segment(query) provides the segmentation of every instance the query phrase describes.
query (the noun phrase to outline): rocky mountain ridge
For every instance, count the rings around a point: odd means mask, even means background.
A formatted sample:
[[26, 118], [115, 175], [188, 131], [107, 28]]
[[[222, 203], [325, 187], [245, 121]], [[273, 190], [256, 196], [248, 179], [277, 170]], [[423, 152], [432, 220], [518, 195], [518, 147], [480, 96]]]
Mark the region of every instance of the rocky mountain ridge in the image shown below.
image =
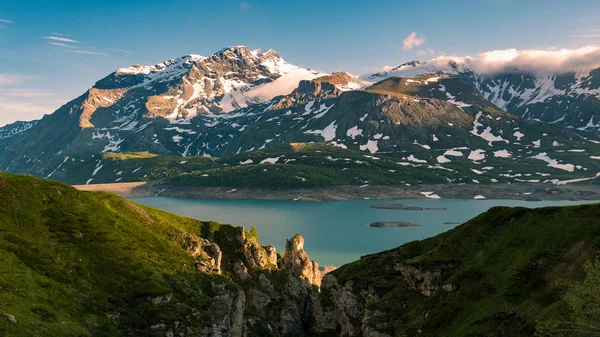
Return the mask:
[[361, 76], [362, 79], [376, 82], [392, 77], [439, 76], [459, 76], [471, 81], [485, 98], [502, 110], [524, 118], [580, 129], [597, 133], [600, 125], [600, 69], [583, 69], [576, 71], [554, 72], [554, 73], [509, 69], [483, 74], [478, 73], [466, 65], [451, 60], [444, 62], [439, 61], [431, 62], [412, 61]]
[[[86, 179], [76, 183], [95, 182], [93, 178], [103, 166], [102, 154], [112, 152], [148, 152], [159, 155], [225, 157], [260, 150], [273, 150], [292, 143], [324, 142], [338, 147], [400, 158], [409, 165], [426, 165], [438, 167], [467, 157], [469, 166], [478, 173], [497, 166], [496, 161], [539, 160], [560, 171], [581, 173], [568, 179], [592, 179], [598, 171], [595, 147], [599, 144], [594, 122], [595, 88], [594, 71], [585, 76], [580, 74], [576, 83], [572, 85], [567, 75], [543, 84], [532, 77], [517, 85], [477, 75], [460, 64], [450, 62], [444, 65], [420, 62], [413, 62], [358, 78], [342, 72], [327, 75], [287, 64], [273, 51], [251, 51], [244, 47], [230, 47], [207, 57], [190, 55], [153, 66], [134, 66], [121, 69], [101, 80], [86, 93], [35, 124], [31, 129], [3, 140], [5, 145], [0, 151], [0, 168], [12, 172], [33, 174], [39, 177], [61, 179], [73, 166], [82, 165], [89, 167]], [[591, 106], [577, 109], [572, 105], [563, 121], [574, 121], [575, 112], [583, 114], [579, 119], [592, 126], [564, 127], [557, 120], [558, 113], [551, 113], [553, 100], [560, 100], [561, 93]], [[535, 171], [515, 172], [509, 167], [503, 175], [534, 175]], [[520, 118], [499, 108], [508, 110], [525, 108]], [[575, 89], [548, 90], [560, 82]], [[545, 109], [543, 119], [533, 112], [533, 106]], [[527, 77], [514, 75], [511, 81]]]

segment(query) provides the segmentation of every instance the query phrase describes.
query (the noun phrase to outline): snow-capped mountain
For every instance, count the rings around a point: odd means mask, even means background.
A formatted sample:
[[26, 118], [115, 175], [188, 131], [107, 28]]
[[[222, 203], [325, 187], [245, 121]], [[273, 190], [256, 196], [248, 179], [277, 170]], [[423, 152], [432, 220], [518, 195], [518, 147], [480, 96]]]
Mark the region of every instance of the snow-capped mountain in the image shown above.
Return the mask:
[[466, 63], [461, 63], [450, 60], [434, 60], [430, 62], [415, 61], [404, 63], [395, 67], [387, 67], [361, 76], [361, 79], [373, 82], [384, 80], [391, 77], [411, 77], [428, 75], [445, 76], [459, 76], [473, 82], [484, 97], [504, 111], [529, 119], [595, 132], [600, 131], [600, 68], [594, 69], [583, 69], [576, 72], [572, 71], [547, 73], [519, 70], [513, 70], [482, 74], [478, 73]]
[[388, 66], [360, 76], [360, 79], [371, 82], [378, 82], [391, 77], [412, 77], [429, 75], [444, 76], [454, 76], [467, 71], [465, 68], [456, 63], [451, 61], [447, 62], [435, 62], [411, 61], [392, 67]]
[[0, 127], [0, 153], [5, 149], [12, 138], [13, 137], [32, 128], [38, 121], [19, 121]]
[[[139, 122], [140, 117], [156, 118], [161, 117], [171, 120], [190, 119], [200, 114], [221, 114], [268, 100], [277, 95], [287, 94], [292, 91], [300, 80], [311, 79], [326, 74], [317, 71], [299, 67], [286, 62], [274, 51], [248, 50], [244, 45], [224, 49], [210, 56], [188, 55], [152, 66], [136, 65], [120, 69], [98, 82], [88, 91], [86, 99], [82, 106], [80, 127], [117, 127], [123, 129], [140, 127]], [[99, 109], [104, 109], [100, 114], [95, 112]]]
[[35, 125], [39, 121], [19, 121], [0, 127], [0, 140], [9, 138], [28, 130]]
[[[274, 51], [251, 51], [244, 47], [230, 47], [207, 57], [189, 55], [153, 66], [133, 66], [120, 69], [96, 83], [94, 87], [22, 132], [6, 139], [0, 155], [0, 169], [56, 179], [69, 174], [69, 169], [86, 166], [90, 171], [83, 182], [94, 182], [94, 175], [103, 168], [102, 153], [144, 151], [149, 153], [182, 156], [211, 156], [222, 157], [260, 150], [276, 149], [294, 142], [325, 142], [342, 148], [363, 151], [369, 155], [384, 154], [396, 157], [411, 165], [425, 165], [434, 169], [450, 169], [442, 166], [466, 159], [466, 165], [482, 165], [501, 160], [509, 162], [536, 159], [566, 173], [596, 173], [596, 154], [586, 152], [597, 145], [592, 129], [568, 130], [556, 123], [549, 124], [523, 119], [499, 108], [514, 109], [520, 106], [514, 97], [525, 97], [524, 91], [500, 84], [500, 77], [483, 77], [455, 62], [440, 64], [413, 62], [358, 78], [344, 72], [326, 74], [288, 64]], [[594, 90], [594, 72], [577, 82], [580, 90]], [[528, 106], [548, 101], [529, 99]], [[511, 103], [500, 105], [499, 98]], [[578, 161], [571, 161], [572, 156], [579, 156]], [[555, 77], [552, 86], [559, 85]], [[513, 95], [512, 102], [505, 93]]]
[[515, 72], [499, 74], [492, 76], [479, 76], [477, 80], [478, 88], [485, 96], [489, 100], [505, 111], [530, 119], [561, 125], [594, 132], [600, 131], [600, 68], [589, 71], [585, 71], [539, 75]]

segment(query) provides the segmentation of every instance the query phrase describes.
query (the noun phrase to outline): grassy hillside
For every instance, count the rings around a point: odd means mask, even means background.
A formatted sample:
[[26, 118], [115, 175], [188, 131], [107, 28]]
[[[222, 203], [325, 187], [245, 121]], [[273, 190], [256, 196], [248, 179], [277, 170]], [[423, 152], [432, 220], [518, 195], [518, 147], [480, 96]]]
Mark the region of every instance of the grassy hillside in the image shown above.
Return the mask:
[[[355, 150], [347, 150], [321, 144], [308, 144], [295, 150], [265, 151], [257, 151], [219, 159], [214, 167], [164, 179], [163, 182], [174, 185], [197, 186], [217, 186], [240, 187], [273, 188], [298, 188], [352, 185], [358, 186], [367, 184], [378, 185], [400, 185], [425, 181], [433, 183], [447, 183], [447, 179], [456, 177], [456, 173], [432, 167], [425, 170], [399, 164], [396, 159], [383, 156], [371, 156]], [[476, 176], [471, 171], [465, 171], [465, 177]]]
[[[0, 315], [9, 314], [19, 321], [14, 325], [7, 319], [0, 317], [0, 336], [115, 336], [143, 331], [148, 335], [152, 322], [179, 322], [192, 328], [191, 333], [200, 333], [203, 321], [210, 319], [209, 312], [197, 310], [210, 305], [211, 283], [222, 283], [224, 287], [238, 287], [223, 276], [195, 272], [195, 259], [185, 250], [187, 238], [194, 234], [203, 235], [225, 228], [213, 223], [204, 223], [135, 204], [112, 194], [80, 192], [66, 185], [49, 181], [42, 181], [29, 177], [0, 174]], [[163, 294], [172, 294], [173, 300], [161, 307], [152, 306], [147, 299]]]
[[[589, 331], [600, 322], [597, 288], [600, 271], [600, 263], [587, 263], [588, 278], [583, 283], [585, 261], [594, 261], [600, 247], [600, 204], [593, 205], [533, 209], [497, 207], [452, 230], [429, 239], [411, 242], [393, 250], [364, 257], [333, 272], [340, 287], [351, 284], [352, 293], [359, 298], [367, 293], [379, 296], [381, 300], [363, 304], [372, 314], [367, 323], [393, 336], [530, 336], [535, 335], [588, 336], [592, 334], [577, 331]], [[322, 293], [331, 308], [334, 286]]]
[[[257, 235], [228, 225], [193, 220], [135, 204], [113, 194], [80, 192], [64, 184], [22, 176], [0, 174], [0, 336], [164, 336], [169, 334], [206, 335], [206, 328], [222, 323], [232, 325], [234, 312], [239, 326], [245, 326], [249, 336], [306, 336], [312, 331], [336, 337], [343, 328], [351, 336], [361, 336], [366, 328], [393, 336], [590, 336], [600, 321], [600, 263], [597, 259], [600, 246], [600, 204], [533, 209], [496, 207], [464, 224], [430, 239], [411, 242], [392, 250], [364, 257], [333, 272], [323, 280], [320, 295], [314, 297], [306, 290], [312, 287], [287, 273], [281, 256], [274, 261], [256, 239]], [[223, 275], [202, 271], [211, 258], [200, 243], [205, 237], [222, 251]], [[287, 316], [283, 330], [271, 330], [269, 321], [281, 322]], [[312, 311], [312, 305], [319, 305], [321, 311]], [[304, 271], [305, 260], [296, 267]]]
[[[481, 150], [476, 153], [467, 147], [445, 148], [437, 149], [414, 141], [393, 153], [368, 154], [357, 150], [340, 148], [326, 143], [291, 143], [267, 149], [251, 151], [221, 158], [207, 157], [185, 157], [158, 155], [146, 152], [107, 153], [83, 156], [92, 160], [75, 157], [68, 157], [54, 164], [56, 168], [52, 173], [42, 178], [54, 179], [72, 184], [91, 184], [161, 180], [165, 183], [176, 185], [275, 188], [303, 188], [348, 185], [387, 185], [457, 183], [474, 184], [540, 182], [557, 182], [581, 179], [585, 183], [595, 183], [600, 181], [595, 178], [600, 170], [600, 162], [593, 154], [597, 152], [600, 145], [591, 143], [573, 149], [565, 145], [556, 146], [548, 145], [554, 149], [540, 148], [545, 154], [546, 161], [534, 158], [534, 152], [518, 144], [512, 145], [510, 150]], [[439, 139], [435, 144], [444, 142], [444, 134], [438, 134]], [[556, 164], [550, 165], [550, 159]]]

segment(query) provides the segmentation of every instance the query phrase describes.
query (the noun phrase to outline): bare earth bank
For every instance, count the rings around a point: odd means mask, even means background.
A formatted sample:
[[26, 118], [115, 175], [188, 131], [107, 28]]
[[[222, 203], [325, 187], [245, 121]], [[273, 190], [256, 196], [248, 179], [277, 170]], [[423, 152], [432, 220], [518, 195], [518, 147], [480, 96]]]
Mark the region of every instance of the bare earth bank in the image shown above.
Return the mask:
[[209, 187], [192, 187], [164, 185], [156, 183], [135, 182], [131, 183], [98, 184], [90, 185], [74, 185], [77, 189], [85, 191], [104, 191], [116, 193], [125, 197], [157, 196], [214, 199], [251, 199], [274, 200], [320, 201], [331, 200], [366, 199], [410, 199], [425, 198], [424, 192], [430, 192], [444, 199], [472, 199], [476, 196], [483, 196], [488, 199], [541, 200], [600, 200], [600, 185], [570, 185], [556, 186], [548, 184], [504, 184], [482, 185], [477, 184], [461, 185], [429, 185], [407, 186], [340, 186], [323, 188], [289, 189], [276, 190], [251, 188]]

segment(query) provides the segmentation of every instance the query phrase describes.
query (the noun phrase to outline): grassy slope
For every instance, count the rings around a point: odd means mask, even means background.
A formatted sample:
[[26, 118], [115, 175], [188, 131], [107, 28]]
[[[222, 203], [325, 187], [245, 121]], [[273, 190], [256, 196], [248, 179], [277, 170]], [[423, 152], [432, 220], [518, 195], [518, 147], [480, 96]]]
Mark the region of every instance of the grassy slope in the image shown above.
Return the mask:
[[[214, 282], [237, 288], [225, 277], [194, 272], [194, 259], [184, 250], [187, 234], [205, 235], [214, 231], [215, 237], [228, 236], [233, 227], [192, 220], [134, 204], [113, 194], [81, 192], [63, 184], [1, 173], [0, 191], [0, 310], [15, 316], [19, 322], [16, 326], [0, 316], [0, 336], [50, 335], [63, 336], [117, 336], [122, 333], [148, 335], [152, 324], [166, 321], [170, 327], [177, 321], [187, 328], [200, 329], [210, 317], [208, 310], [213, 292], [210, 284]], [[553, 281], [564, 278], [581, 279], [581, 263], [596, 256], [600, 243], [600, 204], [592, 205], [535, 209], [496, 207], [459, 227], [427, 240], [411, 242], [393, 250], [365, 257], [334, 272], [341, 283], [352, 281], [356, 292], [370, 287], [383, 299], [369, 305], [370, 309], [383, 311], [382, 322], [394, 336], [416, 335], [416, 330], [423, 330], [422, 336], [494, 336], [499, 325], [516, 327], [513, 335], [531, 335], [539, 321], [549, 320], [558, 315], [568, 317], [569, 311], [559, 299], [561, 290]], [[442, 271], [444, 281], [459, 288], [450, 294], [440, 290], [428, 298], [409, 290], [394, 267], [400, 263], [427, 270], [450, 266]], [[150, 305], [147, 296], [173, 293], [173, 301], [160, 306]], [[106, 314], [120, 314], [118, 327]]]
[[[417, 330], [423, 330], [422, 336], [497, 336], [499, 326], [504, 326], [506, 335], [517, 336], [531, 336], [539, 323], [556, 318], [559, 314], [568, 319], [569, 312], [559, 297], [561, 290], [554, 281], [565, 278], [581, 279], [582, 275], [582, 263], [596, 255], [600, 246], [600, 204], [591, 205], [534, 209], [496, 207], [461, 226], [427, 240], [411, 242], [393, 250], [368, 256], [334, 271], [341, 283], [352, 280], [356, 292], [371, 287], [383, 297], [381, 302], [370, 305], [371, 309], [386, 312], [382, 322], [394, 336], [417, 336]], [[394, 266], [401, 263], [431, 271], [446, 264], [456, 266], [442, 272], [444, 283], [450, 283], [458, 287], [457, 292], [449, 293], [440, 290], [430, 297], [425, 297], [407, 289], [399, 273], [394, 271]]]
[[[585, 153], [566, 152], [552, 154], [552, 158], [562, 159], [566, 162], [578, 162], [592, 161], [587, 172], [570, 172], [548, 167], [545, 161], [523, 158], [494, 158], [489, 151], [486, 162], [477, 164], [467, 158], [469, 151], [462, 150], [463, 157], [448, 156], [453, 162], [438, 165], [434, 159], [446, 150], [427, 150], [418, 145], [412, 145], [410, 153], [414, 153], [416, 158], [429, 160], [428, 164], [406, 161], [407, 152], [393, 155], [381, 154], [374, 156], [355, 150], [347, 150], [324, 144], [304, 144], [301, 148], [291, 150], [289, 146], [266, 150], [255, 151], [222, 158], [158, 156], [145, 153], [104, 153], [101, 166], [90, 183], [103, 183], [160, 180], [165, 183], [174, 185], [273, 188], [304, 188], [349, 185], [359, 186], [368, 183], [372, 185], [395, 185], [428, 183], [473, 183], [474, 179], [482, 183], [491, 183], [493, 178], [501, 183], [531, 180], [544, 181], [548, 179], [564, 180], [594, 176], [597, 170], [591, 165], [600, 163], [600, 161], [589, 159], [589, 153], [594, 153], [594, 148], [590, 146]], [[79, 184], [84, 183], [99, 164], [74, 161], [75, 167], [69, 167], [70, 162], [63, 165], [67, 169], [66, 182]], [[276, 164], [259, 164], [266, 158], [279, 158]], [[51, 177], [63, 180], [58, 174]], [[492, 170], [483, 170], [483, 167], [492, 167]], [[475, 173], [471, 168], [480, 171]]]
[[[367, 183], [375, 185], [401, 185], [405, 183], [416, 183], [420, 181], [426, 181], [432, 183], [447, 183], [446, 177], [456, 177], [455, 173], [438, 169], [423, 170], [399, 165], [395, 159], [382, 156], [371, 156], [355, 150], [346, 150], [323, 144], [307, 144], [304, 149], [293, 151], [257, 151], [224, 158], [217, 161], [217, 167], [165, 179], [164, 182], [175, 185], [196, 186], [217, 186], [271, 188], [300, 188], [351, 185], [363, 185]], [[276, 164], [259, 164], [263, 159], [280, 157]], [[465, 176], [476, 176], [471, 171], [465, 171]], [[247, 160], [252, 160], [252, 164], [239, 165]]]
[[[60, 183], [39, 180], [29, 177], [0, 174], [0, 281], [0, 310], [15, 316], [19, 322], [16, 326], [0, 318], [0, 336], [52, 336], [119, 335], [117, 328], [123, 331], [147, 331], [151, 322], [178, 320], [184, 324], [193, 307], [202, 308], [209, 304], [209, 283], [215, 281], [228, 283], [223, 277], [194, 272], [194, 260], [183, 248], [182, 238], [185, 234], [221, 230], [218, 225], [208, 226], [201, 222], [134, 204], [115, 195], [104, 193], [84, 193]], [[144, 299], [147, 295], [173, 293], [173, 300], [159, 311]], [[121, 313], [119, 328], [105, 317], [107, 313]], [[195, 318], [195, 327], [200, 327], [205, 312]]]

